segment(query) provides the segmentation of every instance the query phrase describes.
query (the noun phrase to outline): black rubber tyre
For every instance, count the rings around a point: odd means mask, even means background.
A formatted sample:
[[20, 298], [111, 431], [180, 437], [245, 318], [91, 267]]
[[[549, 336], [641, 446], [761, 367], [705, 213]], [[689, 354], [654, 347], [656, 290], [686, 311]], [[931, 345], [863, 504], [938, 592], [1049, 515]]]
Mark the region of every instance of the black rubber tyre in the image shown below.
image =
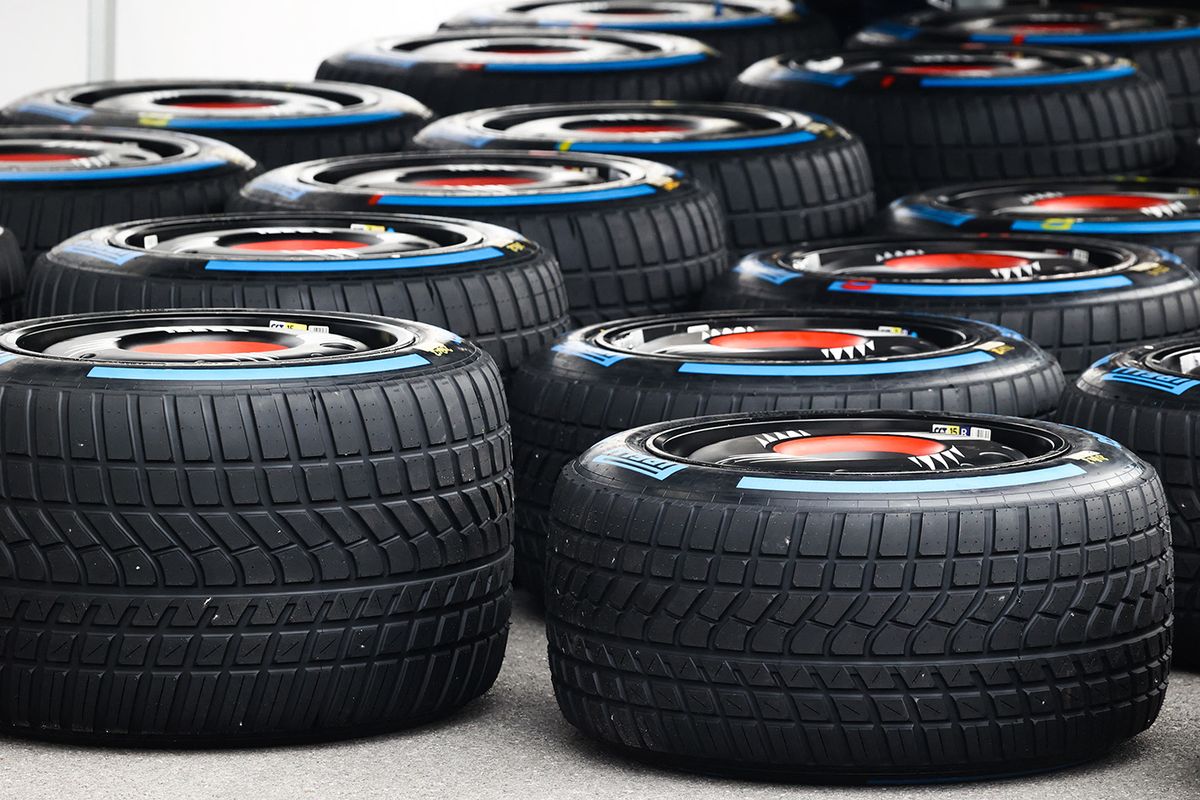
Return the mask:
[[454, 330], [490, 353], [506, 376], [528, 355], [541, 351], [569, 327], [562, 278], [552, 255], [509, 229], [471, 221], [376, 213], [278, 212], [169, 218], [113, 225], [80, 234], [41, 257], [31, 272], [28, 305], [30, 316], [141, 309], [210, 308], [309, 309], [374, 314], [418, 321]]
[[1200, 667], [1200, 457], [1200, 383], [1197, 379], [1195, 354], [1200, 348], [1200, 342], [1195, 335], [1120, 352], [1097, 363], [1066, 390], [1058, 417], [1065, 422], [1114, 438], [1156, 467], [1163, 480], [1170, 508], [1176, 579], [1175, 625], [1179, 635], [1176, 640], [1176, 662], [1192, 668]]
[[872, 25], [851, 40], [851, 46], [936, 45], [950, 43], [983, 43], [988, 45], [1078, 47], [1100, 50], [1128, 59], [1165, 87], [1171, 107], [1173, 128], [1181, 146], [1200, 138], [1200, 12], [1179, 8], [1101, 8], [1092, 3], [1057, 3], [1052, 7], [1037, 8], [1029, 6], [987, 11], [961, 12], [922, 11], [901, 16]]
[[724, 223], [716, 198], [687, 175], [659, 163], [613, 156], [536, 152], [441, 151], [333, 159], [279, 168], [250, 183], [233, 203], [233, 208], [363, 212], [444, 213], [512, 228], [554, 253], [561, 267], [572, 317], [581, 324], [694, 308], [703, 286], [728, 268]]
[[434, 122], [415, 137], [414, 144], [427, 149], [483, 148], [494, 149], [536, 149], [640, 156], [677, 166], [714, 190], [727, 218], [730, 248], [741, 253], [805, 240], [846, 236], [859, 232], [873, 213], [875, 198], [866, 152], [857, 137], [829, 120], [786, 110], [727, 103], [713, 104], [656, 102], [608, 104], [581, 103], [501, 108], [457, 115]]
[[1098, 358], [1124, 347], [1200, 329], [1200, 276], [1171, 253], [1154, 248], [1099, 239], [1019, 235], [995, 237], [950, 237], [924, 240], [866, 239], [750, 255], [732, 271], [711, 284], [701, 304], [704, 308], [850, 308], [888, 310], [900, 304], [907, 310], [962, 316], [1002, 325], [1026, 335], [1057, 358], [1067, 376], [1077, 376]]
[[17, 239], [9, 229], [0, 227], [0, 322], [20, 319], [23, 315], [23, 295], [27, 281], [27, 269]]
[[730, 67], [740, 70], [768, 54], [782, 52], [807, 52], [837, 46], [838, 38], [833, 28], [826, 19], [789, 0], [728, 0], [719, 6], [710, 0], [605, 0], [598, 2], [574, 0], [509, 1], [469, 11], [442, 24], [442, 29], [491, 28], [504, 26], [575, 27], [590, 29], [618, 29], [677, 34], [700, 40], [720, 52]]
[[1134, 242], [1171, 251], [1194, 268], [1200, 268], [1200, 180], [1176, 178], [1109, 178], [1101, 180], [1052, 180], [943, 187], [897, 200], [887, 209], [877, 223], [880, 230], [909, 237], [941, 236], [949, 233], [1012, 234], [1044, 233], [1061, 238], [1079, 236], [1114, 238], [1123, 242]]
[[221, 210], [230, 195], [259, 170], [253, 160], [229, 145], [207, 138], [164, 131], [58, 126], [0, 127], [0, 222], [15, 235], [28, 265], [39, 255], [79, 231], [121, 221], [168, 215], [207, 213]]
[[[730, 772], [751, 777], [864, 782], [1000, 777], [1067, 766], [1097, 757], [1152, 725], [1162, 705], [1170, 657], [1172, 584], [1169, 528], [1162, 485], [1152, 468], [1114, 443], [1075, 429], [998, 417], [868, 412], [716, 416], [648, 426], [612, 436], [566, 468], [554, 497], [554, 519], [548, 555], [546, 614], [555, 694], [567, 720], [590, 736], [653, 761], [705, 772]], [[910, 462], [909, 447], [942, 452], [950, 467], [931, 472]]]
[[325, 59], [318, 70], [317, 77], [383, 86], [410, 94], [432, 106], [438, 113], [447, 114], [511, 104], [579, 100], [602, 101], [665, 99], [712, 100], [722, 97], [730, 72], [717, 52], [698, 41], [681, 36], [631, 31], [610, 31], [484, 28], [441, 32], [418, 37], [385, 39], [367, 43]]
[[216, 137], [241, 149], [268, 168], [323, 157], [404, 149], [413, 134], [433, 117], [431, 111], [410, 97], [380, 88], [329, 82], [297, 83], [211, 80], [162, 80], [158, 81], [121, 81], [65, 87], [36, 93], [11, 104], [1, 112], [9, 123], [26, 124], [63, 123], [112, 126], [164, 128]]
[[0, 329], [0, 405], [7, 421], [0, 456], [5, 479], [0, 495], [0, 727], [10, 733], [92, 745], [247, 745], [364, 735], [444, 716], [489, 688], [503, 660], [510, 604], [511, 472], [507, 423], [499, 374], [487, 354], [443, 330], [393, 319], [332, 313], [178, 310], [77, 316], [19, 323]]
[[[576, 330], [550, 351], [528, 361], [513, 380], [510, 395], [518, 499], [516, 545], [520, 582], [539, 591], [552, 492], [563, 466], [603, 437], [643, 424], [712, 413], [805, 409], [875, 408], [989, 412], [1035, 417], [1051, 414], [1064, 381], [1054, 360], [1015, 333], [979, 322], [905, 313], [787, 310], [770, 317], [767, 311], [662, 316]], [[755, 345], [755, 339], [783, 335], [783, 343]], [[826, 347], [820, 339], [842, 343]]]
[[919, 190], [955, 182], [1046, 177], [1132, 174], [1169, 168], [1175, 158], [1175, 144], [1163, 87], [1125, 61], [1091, 51], [1038, 49], [1004, 50], [968, 46], [918, 50], [890, 49], [829, 52], [798, 61], [786, 55], [766, 59], [744, 71], [730, 91], [731, 99], [799, 109], [826, 115], [861, 135], [870, 156], [878, 195], [883, 202]]

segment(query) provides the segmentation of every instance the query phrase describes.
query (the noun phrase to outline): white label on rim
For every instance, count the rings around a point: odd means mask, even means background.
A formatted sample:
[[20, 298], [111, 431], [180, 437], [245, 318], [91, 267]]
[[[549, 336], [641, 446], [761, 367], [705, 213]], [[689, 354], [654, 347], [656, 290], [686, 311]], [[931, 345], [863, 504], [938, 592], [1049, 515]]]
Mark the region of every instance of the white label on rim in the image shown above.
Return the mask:
[[1070, 254], [1073, 260], [1088, 262], [1090, 261], [1090, 254], [1088, 251], [1077, 248], [1072, 250]]
[[149, 234], [144, 238], [143, 247], [148, 249], [156, 247], [159, 242], [159, 237], [154, 234]]
[[935, 424], [932, 427], [932, 433], [953, 436], [957, 436], [972, 439], [990, 441], [992, 437], [992, 430], [985, 428], [967, 426], [940, 424]]
[[1200, 368], [1200, 353], [1187, 353], [1180, 356], [1180, 363], [1181, 371], [1191, 373]]
[[387, 230], [385, 226], [381, 225], [360, 223], [353, 223], [348, 227], [352, 230], [371, 232], [384, 232]]

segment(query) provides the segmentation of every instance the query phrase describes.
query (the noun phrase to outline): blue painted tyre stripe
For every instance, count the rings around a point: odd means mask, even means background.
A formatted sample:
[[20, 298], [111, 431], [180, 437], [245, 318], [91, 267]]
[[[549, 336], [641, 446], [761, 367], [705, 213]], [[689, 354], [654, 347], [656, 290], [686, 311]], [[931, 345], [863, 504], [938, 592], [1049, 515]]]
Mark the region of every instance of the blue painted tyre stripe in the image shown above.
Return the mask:
[[942, 224], [958, 227], [975, 219], [975, 215], [921, 205], [907, 205], [903, 204], [899, 207], [906, 209], [913, 214], [918, 217]]
[[[964, 285], [923, 284], [899, 284], [876, 282], [865, 287], [861, 281], [835, 281], [828, 286], [828, 291], [863, 294], [903, 296], [954, 297], [986, 297], [1031, 296], [1083, 292], [1126, 287], [1132, 285], [1132, 281], [1125, 275], [1112, 275], [1093, 278], [1010, 284]], [[859, 287], [850, 289], [847, 284]]]
[[994, 361], [995, 357], [986, 351], [975, 350], [964, 353], [924, 359], [900, 360], [888, 362], [854, 362], [811, 365], [688, 362], [680, 365], [677, 372], [687, 374], [758, 376], [832, 377], [913, 373], [956, 368]]
[[1102, 234], [1144, 234], [1200, 232], [1200, 219], [1191, 219], [1187, 220], [1173, 220], [1126, 222], [1076, 222], [1067, 229], [1059, 228], [1049, 229], [1044, 227], [1042, 221], [1018, 221], [1011, 224], [1010, 229], [1016, 231], [1037, 232], [1042, 233], [1051, 232], [1059, 234], [1093, 233]]
[[490, 196], [465, 196], [381, 195], [373, 204], [379, 206], [396, 205], [403, 206], [458, 207], [475, 206], [502, 207], [596, 202], [644, 196], [657, 192], [653, 186], [643, 184], [634, 186], [602, 190], [573, 192], [557, 194]]
[[[405, 112], [395, 111], [331, 116], [325, 117], [316, 116], [311, 117], [267, 119], [198, 119], [183, 117], [174, 117], [167, 120], [164, 127], [175, 129], [200, 130], [274, 129], [315, 128], [341, 126], [379, 122], [407, 116]], [[160, 127], [159, 124], [147, 127]]]
[[705, 53], [692, 53], [673, 56], [606, 62], [602, 61], [553, 64], [545, 63], [490, 63], [482, 65], [484, 70], [490, 72], [596, 72], [623, 71], [680, 66], [708, 60], [710, 56]]
[[782, 492], [832, 494], [878, 494], [970, 491], [1031, 485], [1080, 476], [1086, 471], [1075, 463], [1058, 466], [1032, 470], [1027, 472], [955, 478], [902, 480], [852, 481], [770, 478], [746, 476], [740, 479], [737, 488]]
[[0, 172], [0, 182], [84, 181], [150, 177], [162, 175], [191, 173], [219, 167], [230, 163], [223, 160], [197, 160], [178, 164], [163, 164], [116, 168], [103, 168], [42, 173], [28, 172]]
[[316, 272], [349, 272], [410, 269], [473, 263], [505, 256], [504, 251], [494, 247], [486, 247], [475, 250], [432, 255], [391, 258], [348, 260], [286, 261], [219, 260], [208, 261], [204, 269], [208, 271], [243, 272], [279, 272], [293, 273]]
[[928, 77], [921, 79], [921, 86], [933, 88], [976, 88], [1017, 87], [1047, 85], [1058, 85], [1100, 81], [1116, 79], [1133, 75], [1136, 71], [1131, 67], [1119, 66], [1105, 69], [1053, 75], [980, 77], [970, 78]]
[[773, 147], [810, 142], [818, 138], [813, 134], [803, 130], [760, 137], [739, 139], [665, 142], [579, 142], [567, 141], [558, 143], [557, 149], [574, 152], [588, 152], [614, 154], [639, 153], [715, 152]]
[[[1060, 34], [1038, 34], [1020, 36], [1020, 45], [1068, 45], [1075, 46], [1176, 41], [1200, 38], [1200, 28], [1188, 28], [1171, 30], [1122, 33], [1083, 34], [1064, 35]], [[977, 33], [970, 36], [971, 41], [983, 43], [996, 43], [1009, 44], [1014, 43], [1017, 37], [1007, 34], [991, 34]]]
[[172, 368], [116, 367], [95, 366], [87, 373], [88, 378], [159, 381], [257, 381], [268, 382], [309, 378], [370, 374], [409, 369], [430, 364], [424, 356], [414, 353], [371, 361], [285, 367], [239, 367], [208, 369], [204, 368]]

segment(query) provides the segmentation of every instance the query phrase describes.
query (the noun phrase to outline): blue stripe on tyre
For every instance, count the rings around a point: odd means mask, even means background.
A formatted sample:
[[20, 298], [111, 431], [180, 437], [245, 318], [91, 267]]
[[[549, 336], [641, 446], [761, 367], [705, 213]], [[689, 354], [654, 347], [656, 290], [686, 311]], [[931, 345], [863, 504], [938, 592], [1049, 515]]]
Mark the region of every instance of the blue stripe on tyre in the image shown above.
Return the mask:
[[[1020, 35], [1019, 45], [1072, 45], [1076, 46], [1165, 42], [1200, 38], [1200, 27], [1174, 30], [1119, 33], [1079, 34], [1040, 34]], [[995, 34], [977, 33], [970, 36], [971, 41], [982, 43], [997, 43], [1008, 44], [1017, 43], [1017, 36], [1009, 34]]]
[[128, 380], [201, 382], [221, 381], [258, 381], [267, 382], [313, 378], [371, 374], [416, 368], [430, 363], [423, 355], [411, 353], [372, 361], [343, 362], [330, 364], [271, 367], [196, 368], [176, 367], [164, 368], [95, 366], [86, 375], [91, 378]]
[[971, 77], [926, 77], [921, 79], [921, 86], [929, 88], [1000, 88], [1051, 85], [1059, 85], [1110, 80], [1131, 76], [1135, 74], [1135, 69], [1131, 66], [1118, 66], [1109, 68], [1061, 74], [1017, 76]]
[[407, 116], [405, 112], [395, 111], [329, 116], [259, 119], [199, 119], [184, 117], [171, 117], [161, 124], [162, 118], [157, 118], [153, 127], [165, 127], [173, 129], [202, 130], [286, 129], [332, 127], [380, 122]]
[[149, 164], [141, 166], [48, 172], [0, 172], [0, 182], [82, 181], [153, 177], [162, 175], [181, 174], [206, 170], [226, 165], [229, 162], [222, 160], [196, 160], [175, 164]]
[[853, 362], [822, 364], [781, 364], [686, 362], [678, 368], [678, 373], [691, 374], [770, 377], [775, 376], [816, 377], [832, 377], [913, 373], [950, 369], [990, 362], [996, 358], [986, 351], [974, 350], [964, 353], [930, 358], [872, 362]]
[[880, 282], [847, 281], [843, 280], [834, 281], [827, 287], [828, 291], [877, 295], [947, 297], [982, 297], [1029, 296], [1085, 292], [1127, 287], [1133, 283], [1126, 275], [1111, 275], [1092, 278], [1008, 284], [1002, 283], [970, 285], [964, 284], [896, 284]]
[[917, 217], [941, 224], [958, 227], [977, 218], [973, 214], [958, 212], [921, 205], [909, 205], [901, 203], [899, 207], [907, 210]]
[[715, 152], [773, 147], [811, 142], [818, 137], [807, 131], [790, 132], [751, 138], [714, 140], [647, 142], [604, 142], [592, 141], [582, 142], [566, 141], [558, 143], [557, 148], [565, 151], [609, 154]]
[[1099, 222], [1073, 221], [1069, 227], [1045, 227], [1046, 221], [1016, 221], [1011, 224], [1010, 230], [1016, 231], [1045, 233], [1049, 231], [1055, 233], [1138, 234], [1177, 233], [1200, 232], [1200, 219], [1174, 220], [1123, 222]]
[[486, 247], [475, 250], [420, 256], [372, 259], [343, 260], [289, 261], [218, 260], [209, 261], [204, 268], [210, 271], [241, 272], [285, 272], [292, 273], [315, 272], [349, 272], [409, 269], [444, 266], [481, 262], [504, 256], [505, 252], [497, 247]]
[[932, 493], [940, 492], [972, 491], [1033, 485], [1085, 475], [1085, 469], [1072, 463], [1056, 466], [1031, 470], [1026, 472], [954, 478], [935, 478], [904, 480], [853, 481], [775, 478], [748, 476], [739, 479], [738, 488], [793, 493], [850, 494]]
[[642, 184], [634, 186], [591, 191], [568, 192], [557, 194], [474, 196], [461, 195], [447, 196], [406, 195], [390, 194], [379, 196], [373, 203], [378, 206], [391, 205], [407, 206], [416, 205], [435, 207], [453, 207], [470, 206], [505, 207], [535, 205], [598, 202], [644, 196], [654, 194], [657, 190], [653, 186]]

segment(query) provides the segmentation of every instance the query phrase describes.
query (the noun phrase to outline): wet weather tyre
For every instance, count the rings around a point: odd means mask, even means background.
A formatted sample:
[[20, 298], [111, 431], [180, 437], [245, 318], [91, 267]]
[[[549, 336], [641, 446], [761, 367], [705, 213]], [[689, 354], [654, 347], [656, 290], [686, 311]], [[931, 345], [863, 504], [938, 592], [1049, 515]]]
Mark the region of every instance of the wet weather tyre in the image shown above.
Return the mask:
[[[272, 327], [273, 312], [187, 312], [74, 316], [1, 328], [0, 403], [8, 420], [0, 460], [11, 477], [0, 492], [5, 534], [0, 544], [0, 727], [10, 734], [105, 745], [244, 745], [365, 735], [446, 715], [490, 687], [503, 659], [509, 611], [511, 481], [507, 423], [498, 371], [483, 351], [431, 326], [359, 315], [289, 313]], [[358, 348], [329, 356], [328, 341]]]
[[1173, 254], [1153, 247], [1082, 237], [1002, 235], [987, 237], [853, 240], [748, 256], [735, 269], [711, 283], [700, 305], [705, 308], [852, 308], [886, 310], [901, 302], [906, 310], [968, 317], [1011, 328], [1030, 338], [1056, 358], [1068, 376], [1078, 376], [1097, 359], [1124, 347], [1200, 329], [1200, 276]]
[[693, 39], [675, 35], [618, 30], [561, 31], [535, 28], [521, 29], [486, 29], [445, 31], [424, 36], [370, 42], [326, 59], [317, 70], [318, 78], [388, 87], [420, 99], [442, 115], [506, 105], [574, 100], [605, 101], [666, 99], [715, 100], [723, 95], [731, 72], [717, 52]]
[[[1006, 418], [864, 413], [820, 421], [820, 414], [731, 415], [650, 426], [610, 437], [566, 468], [556, 491], [547, 565], [546, 615], [551, 669], [557, 701], [566, 719], [589, 736], [652, 762], [704, 772], [855, 782], [998, 776], [1062, 767], [1097, 757], [1152, 725], [1163, 701], [1170, 655], [1171, 564], [1165, 499], [1155, 471], [1125, 450], [1082, 431]], [[828, 458], [820, 469], [797, 454], [795, 466], [709, 462], [697, 448], [707, 435], [761, 433], [742, 449], [816, 453], [830, 440], [888, 440], [974, 452], [1009, 444], [1022, 429], [1039, 457], [937, 474], [877, 473]], [[991, 434], [986, 447], [969, 436]], [[901, 434], [856, 436], [862, 430]]]
[[222, 210], [228, 198], [260, 170], [254, 161], [229, 145], [207, 138], [174, 132], [53, 126], [0, 127], [0, 147], [9, 157], [0, 163], [0, 222], [15, 235], [27, 264], [31, 266], [37, 256], [69, 237], [84, 230], [116, 222], [180, 214], [210, 213]]
[[811, 239], [835, 238], [860, 232], [874, 213], [876, 197], [866, 150], [857, 136], [827, 119], [782, 109], [729, 103], [658, 103], [566, 104], [493, 109], [447, 117], [428, 126], [413, 141], [420, 148], [439, 150], [468, 147], [494, 149], [535, 149], [630, 154], [676, 166], [713, 190], [727, 219], [729, 248], [740, 253]]
[[275, 169], [250, 185], [233, 202], [234, 208], [417, 213], [436, 213], [477, 220], [516, 230], [553, 253], [561, 267], [572, 319], [580, 324], [693, 309], [705, 285], [728, 268], [724, 220], [715, 196], [689, 176], [667, 166], [638, 159], [585, 154], [511, 153], [496, 151], [440, 151], [436, 153], [410, 153], [325, 160]]
[[27, 280], [27, 270], [18, 241], [10, 229], [0, 227], [0, 322], [10, 321], [22, 318], [24, 303], [23, 295]]
[[1180, 363], [1200, 346], [1194, 337], [1187, 337], [1154, 346], [1124, 351], [1096, 365], [1066, 389], [1058, 418], [1065, 422], [1114, 438], [1156, 467], [1164, 483], [1170, 508], [1172, 541], [1175, 560], [1176, 592], [1175, 599], [1176, 663], [1194, 668], [1200, 665], [1200, 509], [1200, 405], [1195, 396], [1194, 362], [1185, 370]]
[[80, 234], [41, 257], [31, 272], [27, 306], [30, 316], [143, 309], [236, 307], [344, 311], [411, 319], [449, 329], [473, 341], [492, 356], [506, 376], [527, 356], [542, 350], [569, 327], [563, 281], [554, 258], [536, 244], [507, 229], [472, 221], [373, 213], [269, 212], [160, 219], [105, 227]]
[[777, 317], [765, 312], [722, 312], [645, 318], [573, 331], [551, 350], [525, 363], [510, 388], [518, 503], [515, 542], [520, 583], [540, 592], [552, 492], [563, 466], [603, 437], [640, 425], [704, 414], [792, 409], [889, 408], [983, 412], [1043, 418], [1054, 410], [1064, 380], [1054, 360], [1022, 337], [984, 323], [903, 313], [801, 312], [780, 310]]
[[11, 104], [1, 113], [8, 122], [19, 124], [55, 124], [65, 121], [77, 125], [166, 128], [209, 136], [235, 145], [267, 168], [322, 157], [404, 149], [413, 134], [432, 118], [432, 112], [412, 98], [385, 89], [331, 82], [165, 81], [122, 81], [68, 87], [33, 94]]
[[1052, 234], [1068, 240], [1076, 236], [1101, 237], [1166, 249], [1176, 254], [1190, 266], [1200, 269], [1200, 179], [1172, 178], [1129, 178], [1041, 180], [1024, 182], [948, 186], [900, 198], [889, 206], [876, 223], [881, 230], [911, 237], [942, 234], [976, 233], [989, 235], [1032, 232]]
[[720, 52], [730, 67], [741, 70], [768, 54], [784, 52], [805, 53], [836, 46], [839, 38], [828, 20], [788, 0], [735, 0], [723, 3], [717, 15], [712, 0], [693, 0], [640, 3], [633, 14], [621, 14], [621, 2], [580, 3], [551, 0], [547, 2], [510, 2], [468, 11], [441, 25], [442, 29], [451, 29], [538, 25], [550, 27], [571, 26], [592, 29], [616, 28], [679, 34], [702, 41]]
[[[1121, 174], [1152, 174], [1171, 165], [1176, 154], [1166, 96], [1161, 86], [1125, 62], [1091, 51], [1024, 49], [1018, 52], [942, 48], [928, 51], [884, 50], [822, 54], [802, 62], [782, 56], [762, 61], [743, 72], [729, 92], [732, 100], [793, 108], [828, 116], [861, 136], [869, 154], [878, 196], [885, 202], [911, 192], [957, 182]], [[920, 73], [913, 70], [942, 70], [972, 60], [989, 67], [1014, 68], [1028, 57], [1037, 64], [1024, 75], [983, 77]], [[884, 67], [853, 71], [854, 62], [869, 62], [883, 58]], [[844, 62], [844, 72], [827, 66]]]

